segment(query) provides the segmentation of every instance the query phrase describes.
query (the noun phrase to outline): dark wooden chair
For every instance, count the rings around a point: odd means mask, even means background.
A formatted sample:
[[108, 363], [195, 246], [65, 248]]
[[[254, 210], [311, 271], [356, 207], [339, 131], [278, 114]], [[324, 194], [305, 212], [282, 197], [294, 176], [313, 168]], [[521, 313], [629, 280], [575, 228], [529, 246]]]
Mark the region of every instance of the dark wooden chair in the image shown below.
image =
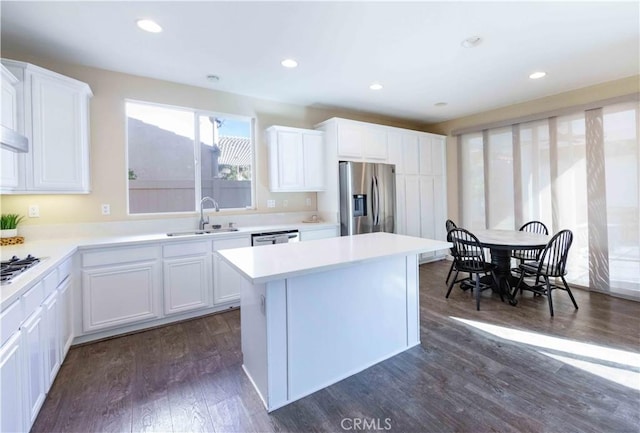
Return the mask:
[[[454, 256], [455, 267], [456, 273], [449, 285], [446, 298], [448, 298], [453, 287], [456, 282], [461, 282], [461, 285], [474, 283], [473, 284], [477, 310], [479, 310], [481, 291], [492, 288], [491, 284], [482, 283], [479, 276], [490, 274], [497, 287], [497, 282], [493, 273], [494, 266], [485, 260], [484, 250], [476, 236], [464, 229], [458, 228], [454, 228], [448, 232], [448, 238], [453, 244], [452, 252]], [[459, 272], [469, 273], [470, 277], [463, 280], [457, 280]], [[502, 293], [500, 298], [504, 301]]]
[[[453, 228], [457, 228], [457, 226], [451, 219], [447, 219], [445, 224], [446, 228], [447, 236], [447, 241], [450, 242], [452, 241], [449, 238], [449, 233]], [[455, 256], [453, 252], [453, 246], [450, 250], [451, 254], [454, 258], [452, 262], [448, 273], [445, 282], [448, 283], [451, 275], [455, 267]]]
[[[535, 262], [527, 262], [520, 264], [521, 275], [517, 285], [513, 294], [515, 296], [520, 288], [521, 295], [523, 290], [529, 290], [540, 295], [547, 296], [550, 313], [554, 317], [552, 297], [552, 291], [556, 289], [564, 290], [568, 293], [575, 308], [578, 309], [575, 299], [565, 279], [567, 258], [573, 239], [573, 233], [569, 230], [562, 230], [555, 235], [541, 252], [539, 260]], [[527, 276], [535, 277], [535, 283], [532, 285], [525, 284], [523, 279]], [[551, 278], [561, 278], [562, 286], [551, 282]]]
[[[542, 250], [513, 250], [510, 256], [520, 261], [518, 264], [522, 264], [528, 261], [537, 261], [539, 258]], [[544, 223], [537, 221], [530, 221], [523, 225], [518, 231], [523, 231], [548, 235], [548, 230]]]

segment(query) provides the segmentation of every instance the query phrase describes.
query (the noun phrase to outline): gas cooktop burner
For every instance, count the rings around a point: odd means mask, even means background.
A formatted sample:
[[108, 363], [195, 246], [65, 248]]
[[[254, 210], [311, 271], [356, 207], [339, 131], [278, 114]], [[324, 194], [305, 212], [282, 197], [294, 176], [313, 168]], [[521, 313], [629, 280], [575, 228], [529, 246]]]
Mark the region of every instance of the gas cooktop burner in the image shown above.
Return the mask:
[[13, 278], [33, 266], [39, 263], [41, 259], [29, 255], [25, 258], [21, 258], [14, 256], [9, 260], [0, 262], [0, 284], [4, 285], [10, 283]]

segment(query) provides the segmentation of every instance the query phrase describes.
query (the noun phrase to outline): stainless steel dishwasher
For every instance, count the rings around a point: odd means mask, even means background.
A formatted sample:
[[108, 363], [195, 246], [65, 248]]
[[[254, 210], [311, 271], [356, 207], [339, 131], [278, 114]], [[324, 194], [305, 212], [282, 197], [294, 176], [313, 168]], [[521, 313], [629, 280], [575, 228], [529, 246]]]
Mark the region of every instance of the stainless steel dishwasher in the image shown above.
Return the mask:
[[286, 230], [282, 231], [279, 231], [256, 233], [251, 234], [252, 246], [259, 246], [283, 243], [295, 242], [299, 242], [299, 230]]

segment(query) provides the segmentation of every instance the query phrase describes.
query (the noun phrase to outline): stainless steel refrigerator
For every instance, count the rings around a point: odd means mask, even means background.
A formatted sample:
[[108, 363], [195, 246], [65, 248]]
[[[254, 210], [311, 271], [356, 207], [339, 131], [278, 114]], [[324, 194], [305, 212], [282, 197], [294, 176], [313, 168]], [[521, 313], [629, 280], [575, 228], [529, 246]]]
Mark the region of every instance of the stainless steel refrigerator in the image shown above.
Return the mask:
[[387, 164], [350, 162], [339, 162], [340, 203], [340, 223], [342, 236], [375, 232], [388, 232], [393, 233], [395, 228], [395, 166]]

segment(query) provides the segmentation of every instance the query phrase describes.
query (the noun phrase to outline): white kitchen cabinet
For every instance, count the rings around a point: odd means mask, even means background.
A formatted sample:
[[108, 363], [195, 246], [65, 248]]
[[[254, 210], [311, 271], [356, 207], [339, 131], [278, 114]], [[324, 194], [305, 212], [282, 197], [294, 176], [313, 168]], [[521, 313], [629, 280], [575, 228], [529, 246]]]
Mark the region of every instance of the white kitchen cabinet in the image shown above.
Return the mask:
[[90, 332], [155, 319], [161, 317], [160, 297], [160, 283], [159, 246], [145, 246], [128, 248], [113, 248], [84, 253], [82, 257], [82, 281], [83, 331]]
[[89, 98], [93, 95], [87, 84], [28, 63], [4, 59], [1, 62], [18, 78], [17, 93], [17, 130], [25, 134], [30, 142], [30, 151], [18, 160], [19, 182], [12, 193], [40, 193], [44, 194], [67, 193], [86, 193], [90, 192], [89, 161]]
[[404, 174], [403, 148], [402, 147], [402, 136], [401, 132], [393, 128], [389, 128], [389, 130], [387, 133], [388, 157], [387, 163], [396, 165], [396, 174]]
[[431, 134], [421, 134], [419, 138], [420, 146], [420, 154], [419, 159], [420, 167], [419, 171], [421, 175], [442, 176], [444, 172], [445, 157], [444, 150], [444, 137]]
[[332, 227], [330, 228], [323, 228], [307, 230], [300, 231], [300, 237], [301, 241], [307, 241], [321, 239], [336, 237], [338, 236], [338, 227]]
[[43, 319], [43, 311], [42, 307], [38, 307], [29, 317], [24, 323], [21, 328], [24, 345], [24, 365], [26, 369], [26, 378], [24, 391], [25, 395], [25, 418], [29, 426], [33, 424], [42, 405], [45, 399], [46, 392], [45, 369], [45, 358], [44, 351], [47, 333]]
[[[230, 302], [239, 301], [241, 284], [243, 277], [227, 263], [220, 258], [221, 257], [214, 253], [214, 304], [220, 304]], [[251, 241], [249, 236], [245, 235], [241, 237], [228, 238], [213, 241], [213, 250], [217, 251], [225, 249], [247, 247], [251, 246]]]
[[25, 397], [25, 368], [23, 349], [23, 337], [21, 332], [16, 329], [6, 343], [0, 347], [0, 384], [1, 388], [0, 409], [0, 431], [5, 432], [21, 432], [30, 430], [25, 426], [26, 412], [24, 407]]
[[45, 366], [45, 389], [48, 391], [54, 380], [58, 372], [61, 365], [60, 336], [60, 312], [58, 296], [58, 292], [54, 291], [43, 303], [43, 315], [45, 334], [44, 348]]
[[72, 282], [71, 277], [68, 277], [62, 282], [58, 288], [59, 298], [59, 315], [60, 319], [58, 324], [59, 328], [60, 360], [63, 360], [68, 352], [74, 337], [73, 328], [73, 315], [72, 292], [71, 288]]
[[[17, 78], [11, 74], [9, 70], [1, 65], [1, 83], [2, 87], [1, 102], [1, 125], [12, 130], [17, 130], [17, 95], [15, 86], [18, 82]], [[18, 186], [18, 153], [4, 149], [0, 149], [0, 191], [11, 190]]]
[[169, 315], [209, 307], [211, 303], [212, 292], [211, 263], [211, 243], [206, 241], [164, 245], [163, 250], [163, 278], [164, 300], [164, 314]]
[[412, 131], [409, 131], [402, 133], [403, 168], [403, 174], [412, 175], [416, 175], [420, 174], [420, 149], [419, 134]]
[[333, 118], [323, 123], [326, 124], [336, 122], [337, 144], [337, 155], [340, 160], [383, 162], [387, 161], [388, 156], [387, 141], [387, 128], [382, 126], [368, 123], [349, 120], [345, 119]]
[[309, 191], [320, 191], [325, 189], [323, 165], [324, 158], [323, 133], [318, 131], [278, 126], [272, 126], [266, 130], [269, 153], [269, 174], [270, 190], [274, 192]]

